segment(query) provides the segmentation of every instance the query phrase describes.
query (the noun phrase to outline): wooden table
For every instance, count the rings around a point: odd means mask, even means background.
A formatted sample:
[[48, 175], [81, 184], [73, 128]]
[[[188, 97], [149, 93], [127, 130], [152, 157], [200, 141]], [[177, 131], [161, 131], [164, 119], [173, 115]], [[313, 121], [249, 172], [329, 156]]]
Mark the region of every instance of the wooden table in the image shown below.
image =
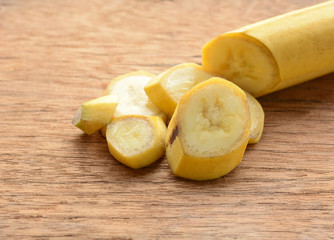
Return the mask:
[[175, 177], [170, 170], [165, 158], [144, 169], [133, 170], [117, 162], [110, 155], [105, 141], [100, 135], [86, 136], [70, 124], [76, 110], [82, 102], [100, 96], [111, 78], [130, 71], [142, 69], [156, 74], [174, 65], [184, 62], [201, 62], [200, 49], [203, 44], [220, 33], [272, 16], [320, 2], [316, 0], [294, 1], [239, 0], [213, 1], [104, 0], [78, 1], [0, 0], [0, 208], [0, 239], [65, 239], [69, 238], [88, 239], [314, 239], [334, 239], [334, 73], [330, 75], [260, 98], [266, 114], [264, 133], [260, 143], [248, 146], [243, 161], [233, 172], [218, 180], [205, 182], [192, 182]]

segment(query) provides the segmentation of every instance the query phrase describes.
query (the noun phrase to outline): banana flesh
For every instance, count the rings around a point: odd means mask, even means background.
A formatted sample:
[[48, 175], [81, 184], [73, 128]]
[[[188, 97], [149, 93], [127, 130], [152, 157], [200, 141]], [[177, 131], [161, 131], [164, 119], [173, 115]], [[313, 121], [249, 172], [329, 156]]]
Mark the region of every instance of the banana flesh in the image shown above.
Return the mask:
[[105, 91], [105, 95], [114, 95], [118, 96], [119, 100], [119, 104], [114, 114], [115, 118], [126, 115], [135, 115], [133, 114], [142, 115], [159, 116], [165, 119], [165, 114], [156, 106], [152, 103], [146, 94], [144, 88], [153, 77], [154, 79], [154, 75], [144, 71], [138, 71], [125, 74], [120, 76], [112, 79]]
[[[154, 75], [144, 71], [136, 71], [126, 74], [122, 75], [112, 79], [105, 91], [105, 95], [116, 95], [119, 99], [119, 103], [114, 114], [114, 118], [130, 115], [138, 115], [157, 116], [161, 117], [166, 122], [167, 116], [156, 106], [155, 106], [145, 93], [144, 88], [155, 76]], [[101, 129], [101, 135], [105, 137], [106, 135], [106, 127]]]
[[175, 111], [168, 127], [165, 144], [166, 146], [166, 155], [170, 166], [175, 175], [185, 178], [196, 180], [206, 180], [218, 178], [226, 174], [236, 167], [240, 162], [243, 156], [248, 141], [251, 123], [249, 109], [246, 96], [244, 92], [234, 84], [226, 80], [215, 77], [195, 86], [182, 97]]
[[107, 125], [106, 137], [110, 153], [120, 162], [132, 168], [136, 169], [144, 167], [152, 163], [157, 160], [163, 155], [165, 150], [164, 143], [166, 132], [166, 126], [162, 118], [154, 116], [130, 115], [119, 117]]
[[204, 69], [214, 74], [217, 74], [233, 82], [256, 97], [264, 95], [326, 74], [334, 71], [334, 49], [333, 45], [334, 41], [334, 1], [330, 1], [269, 19], [223, 34], [208, 42], [202, 49], [202, 59]]
[[155, 78], [151, 80], [149, 84], [145, 87], [145, 91], [148, 96], [153, 103], [157, 106], [164, 112], [171, 117], [179, 101], [184, 94], [194, 86], [201, 82], [205, 81], [213, 76], [203, 70], [202, 66], [198, 65], [194, 63], [184, 63], [175, 66], [162, 73]]
[[135, 169], [144, 167], [152, 163], [158, 159], [163, 155], [165, 150], [164, 145], [164, 141], [166, 133], [166, 124], [165, 126], [166, 115], [150, 101], [144, 90], [144, 86], [155, 76], [145, 71], [138, 71], [122, 75], [111, 80], [105, 92], [105, 96], [112, 95], [116, 95], [119, 99], [119, 103], [112, 119], [108, 126], [101, 130], [101, 134], [106, 137], [110, 153], [114, 158], [125, 165]]

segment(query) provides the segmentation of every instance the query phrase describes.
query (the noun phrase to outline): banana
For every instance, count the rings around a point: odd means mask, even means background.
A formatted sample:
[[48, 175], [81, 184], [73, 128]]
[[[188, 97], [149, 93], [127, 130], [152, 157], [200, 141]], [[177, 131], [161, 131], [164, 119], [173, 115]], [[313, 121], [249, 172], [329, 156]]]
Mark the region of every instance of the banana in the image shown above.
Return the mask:
[[152, 103], [145, 93], [144, 88], [152, 78], [156, 77], [148, 72], [142, 71], [136, 71], [116, 77], [117, 78], [112, 79], [105, 91], [105, 95], [115, 95], [119, 97], [119, 104], [115, 112], [114, 116], [115, 118], [126, 115], [142, 115], [159, 116], [165, 118], [165, 114], [156, 106]]
[[247, 92], [245, 92], [246, 95], [249, 108], [251, 121], [251, 125], [248, 144], [254, 144], [258, 142], [259, 142], [260, 139], [263, 131], [264, 123], [264, 112], [261, 105], [252, 95]]
[[181, 177], [194, 180], [206, 180], [218, 178], [226, 174], [236, 167], [241, 161], [248, 142], [251, 123], [249, 109], [246, 96], [243, 90], [231, 82], [217, 77], [213, 77], [206, 81], [198, 84], [185, 94], [179, 102], [167, 129], [166, 139], [165, 143], [167, 160], [174, 174]]
[[202, 51], [202, 60], [204, 69], [211, 73], [219, 75], [233, 82], [256, 97], [286, 88], [329, 73], [334, 71], [334, 1], [330, 1], [265, 20], [221, 35], [213, 39], [203, 46]]
[[135, 169], [144, 167], [152, 163], [158, 159], [163, 155], [165, 150], [164, 145], [164, 141], [166, 133], [166, 127], [165, 122], [167, 118], [163, 112], [150, 101], [144, 90], [144, 86], [155, 76], [147, 72], [142, 71], [138, 71], [122, 75], [111, 80], [105, 92], [105, 96], [112, 95], [116, 95], [119, 99], [119, 103], [115, 111], [113, 118], [106, 128], [102, 129], [101, 132], [106, 138], [109, 150], [113, 157], [120, 162], [130, 167]]
[[86, 102], [81, 105], [74, 117], [72, 124], [82, 130], [88, 134], [92, 134], [108, 124], [112, 118], [116, 108], [118, 104], [118, 96], [108, 95], [91, 100]]
[[[136, 71], [130, 73], [119, 76], [111, 80], [108, 86], [105, 91], [104, 95], [116, 95], [119, 99], [119, 103], [114, 114], [114, 118], [117, 118], [121, 116], [132, 115], [138, 115], [157, 116], [161, 117], [166, 122], [167, 116], [156, 106], [155, 106], [145, 93], [144, 88], [152, 78], [156, 77], [148, 72], [142, 71]], [[101, 133], [105, 138], [106, 134], [106, 128], [101, 129]]]
[[164, 153], [165, 149], [164, 144], [166, 132], [166, 126], [161, 117], [137, 115], [128, 115], [126, 116], [122, 116], [115, 119], [107, 125], [106, 137], [110, 153], [120, 162], [132, 168], [136, 169], [144, 167], [152, 163], [161, 157]]
[[151, 80], [148, 85], [146, 85], [144, 89], [150, 100], [164, 112], [171, 117], [175, 109], [177, 104], [183, 95], [194, 86], [203, 81], [213, 77], [212, 75], [204, 71], [202, 67], [194, 63], [182, 63], [184, 64], [177, 65], [167, 70]]

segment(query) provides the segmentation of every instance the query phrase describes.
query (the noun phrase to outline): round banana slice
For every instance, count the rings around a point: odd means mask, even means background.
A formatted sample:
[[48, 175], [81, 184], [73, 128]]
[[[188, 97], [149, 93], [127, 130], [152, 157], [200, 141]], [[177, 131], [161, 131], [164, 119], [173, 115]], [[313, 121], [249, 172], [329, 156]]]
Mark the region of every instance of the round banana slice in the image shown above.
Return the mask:
[[108, 124], [112, 118], [116, 108], [118, 104], [118, 96], [108, 95], [91, 100], [84, 103], [80, 107], [74, 117], [72, 124], [82, 130], [89, 135], [94, 133]]
[[262, 135], [264, 124], [264, 117], [265, 117], [263, 109], [261, 105], [252, 95], [247, 92], [245, 92], [246, 94], [250, 112], [251, 121], [251, 125], [249, 137], [249, 144], [253, 144], [258, 143]]
[[173, 67], [162, 73], [155, 78], [153, 78], [145, 88], [146, 93], [152, 102], [168, 115], [171, 117], [177, 105], [177, 104], [181, 98], [186, 92], [199, 83], [209, 79], [214, 76], [204, 71], [202, 67], [194, 63], [184, 63]]
[[166, 126], [164, 122], [160, 117], [152, 116], [128, 115], [130, 116], [124, 116], [117, 118], [107, 125], [106, 137], [110, 153], [120, 162], [132, 168], [136, 169], [144, 167], [159, 159], [164, 153], [165, 149], [164, 144], [166, 133]]
[[248, 142], [250, 129], [250, 114], [246, 96], [243, 90], [242, 90], [234, 84], [224, 79], [215, 77], [195, 86], [182, 97], [174, 113], [167, 130], [166, 141], [166, 155], [170, 166], [175, 175], [185, 178], [195, 180], [206, 180], [218, 178], [226, 174], [236, 167], [241, 161]]
[[119, 76], [111, 80], [105, 92], [105, 95], [115, 95], [119, 97], [119, 104], [114, 114], [114, 118], [126, 115], [135, 115], [133, 114], [165, 117], [165, 114], [156, 106], [152, 102], [145, 93], [144, 88], [150, 81], [155, 76], [147, 72], [143, 71], [137, 71], [133, 72]]
[[[145, 93], [144, 88], [155, 76], [154, 75], [144, 71], [136, 71], [116, 77], [117, 78], [112, 79], [105, 91], [105, 95], [116, 95], [119, 99], [119, 103], [114, 114], [114, 118], [117, 118], [121, 116], [132, 115], [138, 115], [159, 116], [165, 121], [167, 120], [167, 116], [156, 106], [152, 102]], [[106, 134], [106, 128], [101, 129], [101, 133], [105, 138]]]

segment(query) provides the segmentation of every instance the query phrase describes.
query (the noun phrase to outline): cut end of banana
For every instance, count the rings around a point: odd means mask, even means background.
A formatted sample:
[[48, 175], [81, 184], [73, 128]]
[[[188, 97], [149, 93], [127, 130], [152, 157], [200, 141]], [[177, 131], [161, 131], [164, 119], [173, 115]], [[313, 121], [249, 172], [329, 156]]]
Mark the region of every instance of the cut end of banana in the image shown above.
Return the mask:
[[193, 87], [199, 83], [209, 79], [214, 76], [208, 73], [203, 70], [202, 66], [194, 63], [184, 63], [171, 68], [162, 76], [161, 84], [175, 102], [178, 103], [182, 96]]
[[245, 92], [246, 94], [250, 112], [251, 121], [251, 125], [249, 137], [249, 144], [253, 144], [258, 143], [262, 135], [264, 124], [264, 117], [265, 117], [263, 109], [261, 105], [252, 95], [247, 92]]
[[277, 64], [271, 53], [260, 41], [241, 32], [229, 32], [221, 35], [212, 40], [205, 45], [202, 50], [202, 56], [203, 66], [205, 70], [223, 77], [233, 82], [256, 97], [264, 95], [268, 89], [272, 89], [279, 81], [279, 74]]
[[108, 124], [112, 118], [116, 108], [118, 104], [118, 96], [108, 95], [91, 100], [83, 103], [76, 113], [72, 122], [73, 125], [79, 128], [89, 135], [94, 133]]
[[220, 177], [228, 173], [239, 164], [241, 160], [248, 141], [250, 128], [250, 115], [247, 100], [244, 91], [234, 84], [226, 80], [216, 77], [199, 84], [186, 93], [181, 99], [168, 127], [166, 138], [166, 156], [173, 172], [179, 176], [195, 180], [206, 180]]
[[156, 77], [148, 72], [142, 71], [137, 71], [122, 75], [111, 80], [105, 92], [105, 95], [115, 95], [119, 97], [119, 104], [114, 114], [115, 118], [122, 116], [135, 114], [139, 115], [143, 115], [158, 116], [166, 120], [166, 115], [156, 106], [152, 102], [145, 93], [144, 88], [152, 78]]
[[199, 83], [204, 81], [214, 76], [204, 71], [204, 69], [200, 65], [193, 63], [184, 63], [175, 66], [171, 68], [159, 75], [148, 84], [145, 88], [145, 90], [152, 102], [168, 115], [171, 117], [177, 105], [177, 104], [183, 95], [193, 87]]
[[245, 141], [245, 132], [247, 131], [249, 118], [249, 112], [245, 105], [247, 102], [243, 94], [239, 89], [232, 87], [232, 83], [226, 81], [224, 82], [218, 78], [212, 78], [210, 84], [206, 84], [194, 91], [180, 104], [179, 111], [180, 126], [183, 130], [180, 136], [183, 141], [185, 154], [192, 155], [203, 158], [220, 156], [230, 152]]
[[164, 122], [160, 117], [132, 115], [128, 116], [125, 116], [114, 119], [107, 127], [106, 136], [110, 153], [120, 162], [130, 167], [135, 169], [144, 167], [159, 159], [164, 153], [164, 141], [166, 133], [166, 126]]

